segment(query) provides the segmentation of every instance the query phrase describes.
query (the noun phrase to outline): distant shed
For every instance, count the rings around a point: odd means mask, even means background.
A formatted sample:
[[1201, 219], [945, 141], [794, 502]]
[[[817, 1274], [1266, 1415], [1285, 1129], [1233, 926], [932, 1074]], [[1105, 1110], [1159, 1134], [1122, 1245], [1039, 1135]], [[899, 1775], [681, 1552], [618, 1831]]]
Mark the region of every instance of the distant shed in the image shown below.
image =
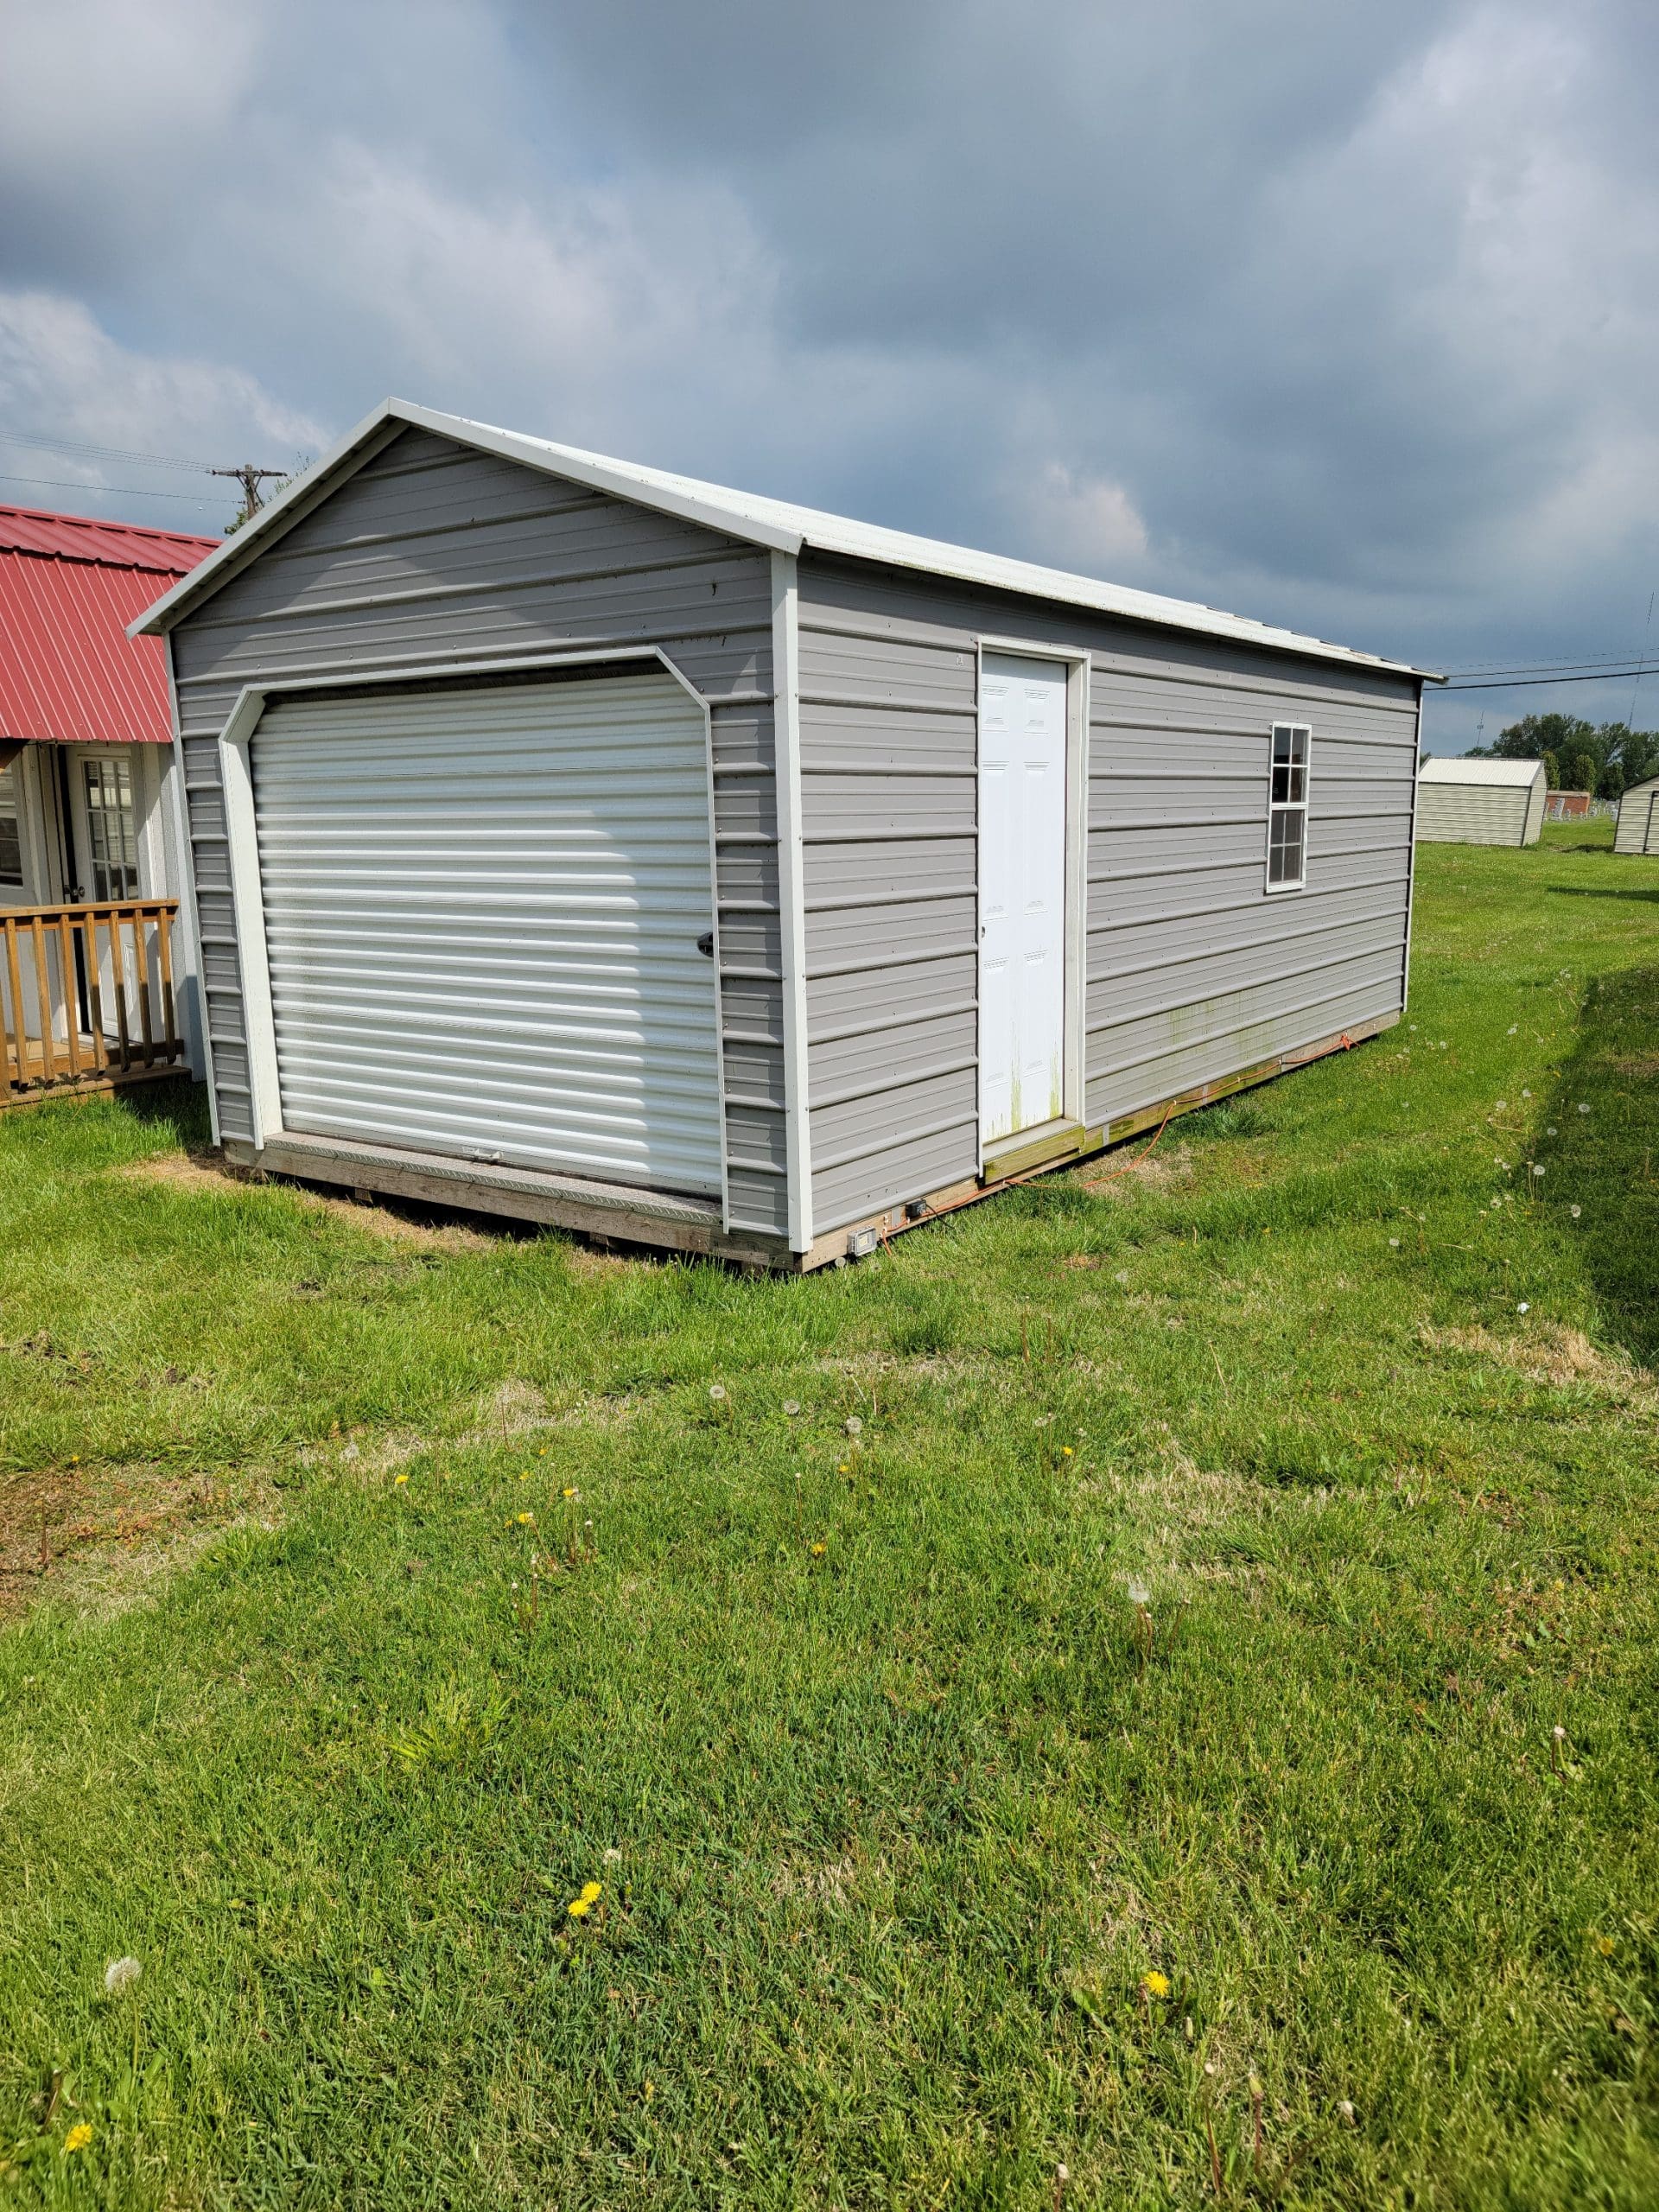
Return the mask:
[[1614, 850], [1622, 854], [1659, 855], [1659, 776], [1629, 788], [1620, 798], [1616, 830]]
[[1518, 847], [1536, 843], [1543, 820], [1548, 787], [1542, 761], [1435, 757], [1424, 761], [1419, 777], [1416, 834], [1418, 842], [1453, 842]]
[[1405, 1004], [1421, 671], [1206, 608], [855, 522], [389, 401], [143, 620], [169, 639], [209, 1006], [214, 1131], [232, 1159], [287, 1173], [534, 1217], [626, 1239], [798, 1269], [844, 1257], [918, 1220], [1391, 1026]]

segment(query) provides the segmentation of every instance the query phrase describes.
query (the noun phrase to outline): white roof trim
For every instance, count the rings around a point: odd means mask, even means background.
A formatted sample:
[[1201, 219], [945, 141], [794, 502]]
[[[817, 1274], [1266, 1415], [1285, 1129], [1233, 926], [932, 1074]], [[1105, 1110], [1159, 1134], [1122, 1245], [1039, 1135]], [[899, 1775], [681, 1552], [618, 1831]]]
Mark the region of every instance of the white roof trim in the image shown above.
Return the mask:
[[257, 547], [283, 528], [296, 503], [313, 500], [328, 476], [343, 469], [357, 449], [391, 421], [398, 421], [784, 553], [798, 554], [804, 545], [847, 557], [909, 569], [1160, 626], [1390, 673], [1427, 677], [1428, 671], [1209, 607], [868, 524], [569, 447], [390, 398], [130, 626], [131, 636], [163, 632], [245, 563]]
[[1419, 779], [1433, 783], [1473, 784], [1509, 786], [1530, 785], [1545, 774], [1541, 760], [1475, 759], [1459, 756], [1433, 756], [1422, 762]]

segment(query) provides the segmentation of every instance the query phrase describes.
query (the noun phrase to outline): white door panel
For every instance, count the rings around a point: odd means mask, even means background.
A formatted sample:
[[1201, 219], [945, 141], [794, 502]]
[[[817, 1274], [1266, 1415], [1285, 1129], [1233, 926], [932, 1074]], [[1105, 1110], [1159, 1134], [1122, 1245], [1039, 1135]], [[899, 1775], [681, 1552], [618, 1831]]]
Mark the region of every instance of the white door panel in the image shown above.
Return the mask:
[[1066, 799], [1066, 668], [1064, 663], [987, 652], [982, 660], [979, 716], [979, 807], [981, 972], [980, 1039], [982, 1135], [987, 1143], [1058, 1118], [1064, 1111]]
[[251, 766], [283, 1127], [668, 1189], [718, 1194], [722, 1182], [715, 963], [697, 946], [713, 921], [705, 729], [698, 707], [671, 677], [657, 675], [280, 702], [266, 712], [251, 741]]

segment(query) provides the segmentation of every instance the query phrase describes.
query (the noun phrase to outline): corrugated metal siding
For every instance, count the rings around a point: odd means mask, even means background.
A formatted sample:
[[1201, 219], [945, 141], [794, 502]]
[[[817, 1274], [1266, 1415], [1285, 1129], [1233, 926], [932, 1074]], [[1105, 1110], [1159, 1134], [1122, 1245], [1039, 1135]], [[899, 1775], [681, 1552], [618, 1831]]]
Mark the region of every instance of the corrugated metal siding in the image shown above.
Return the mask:
[[1649, 781], [1632, 787], [1621, 797], [1616, 827], [1614, 850], [1620, 853], [1639, 855], [1659, 851], [1659, 781]]
[[244, 683], [419, 664], [446, 667], [569, 648], [660, 645], [712, 708], [730, 1203], [734, 1226], [786, 1233], [782, 1150], [782, 1030], [772, 753], [771, 579], [768, 556], [714, 532], [574, 487], [420, 430], [405, 430], [175, 630], [173, 640], [221, 1126], [228, 1137], [251, 1135], [217, 740]]
[[[1086, 965], [1085, 1113], [1091, 1122], [1121, 1116], [1402, 1007], [1418, 730], [1412, 681], [1162, 632], [1066, 608], [804, 555], [799, 562], [801, 695], [814, 1228], [818, 1233], [975, 1172], [977, 1162], [976, 794], [976, 639], [988, 636], [1091, 651]], [[1276, 719], [1313, 727], [1307, 888], [1269, 898], [1265, 891], [1269, 731]], [[847, 808], [847, 777], [855, 766], [868, 773], [868, 804], [861, 817]], [[933, 792], [924, 832], [908, 809], [917, 778]]]
[[[1534, 787], [1423, 781], [1419, 786], [1415, 837], [1421, 842], [1455, 842], [1516, 848], [1536, 838], [1537, 829], [1528, 837], [1529, 815], [1534, 805]], [[1536, 806], [1541, 820], [1541, 800]]]

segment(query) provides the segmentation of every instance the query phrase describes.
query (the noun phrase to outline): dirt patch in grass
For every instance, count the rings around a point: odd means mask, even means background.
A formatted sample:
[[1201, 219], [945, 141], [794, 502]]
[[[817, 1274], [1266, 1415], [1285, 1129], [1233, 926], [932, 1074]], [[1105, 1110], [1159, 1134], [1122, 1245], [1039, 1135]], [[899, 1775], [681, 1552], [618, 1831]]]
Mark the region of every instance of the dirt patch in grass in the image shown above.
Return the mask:
[[[429, 1219], [392, 1200], [368, 1204], [302, 1184], [285, 1182], [282, 1186], [308, 1209], [327, 1214], [389, 1242], [415, 1244], [425, 1249], [456, 1252], [490, 1249], [493, 1243], [487, 1232], [452, 1219]], [[246, 1182], [247, 1178], [211, 1153], [168, 1154], [130, 1163], [110, 1172], [118, 1178], [196, 1193], [224, 1195]]]
[[1592, 1383], [1643, 1411], [1654, 1411], [1659, 1403], [1653, 1376], [1621, 1354], [1603, 1352], [1580, 1330], [1545, 1321], [1522, 1337], [1501, 1338], [1482, 1326], [1442, 1329], [1424, 1326], [1420, 1332], [1421, 1341], [1431, 1349], [1452, 1350], [1481, 1356], [1538, 1382], [1563, 1387], [1575, 1383]]
[[1192, 1181], [1195, 1172], [1195, 1160], [1192, 1147], [1180, 1143], [1169, 1150], [1147, 1151], [1126, 1162], [1114, 1161], [1109, 1154], [1093, 1171], [1078, 1173], [1077, 1179], [1081, 1186], [1095, 1196], [1120, 1197], [1149, 1192], [1159, 1195]]
[[226, 1480], [197, 1472], [177, 1473], [143, 1462], [88, 1469], [77, 1466], [22, 1473], [0, 1483], [0, 1619], [15, 1617], [47, 1595], [94, 1599], [93, 1611], [118, 1611], [200, 1548], [220, 1528], [245, 1515], [268, 1487], [257, 1480]]

